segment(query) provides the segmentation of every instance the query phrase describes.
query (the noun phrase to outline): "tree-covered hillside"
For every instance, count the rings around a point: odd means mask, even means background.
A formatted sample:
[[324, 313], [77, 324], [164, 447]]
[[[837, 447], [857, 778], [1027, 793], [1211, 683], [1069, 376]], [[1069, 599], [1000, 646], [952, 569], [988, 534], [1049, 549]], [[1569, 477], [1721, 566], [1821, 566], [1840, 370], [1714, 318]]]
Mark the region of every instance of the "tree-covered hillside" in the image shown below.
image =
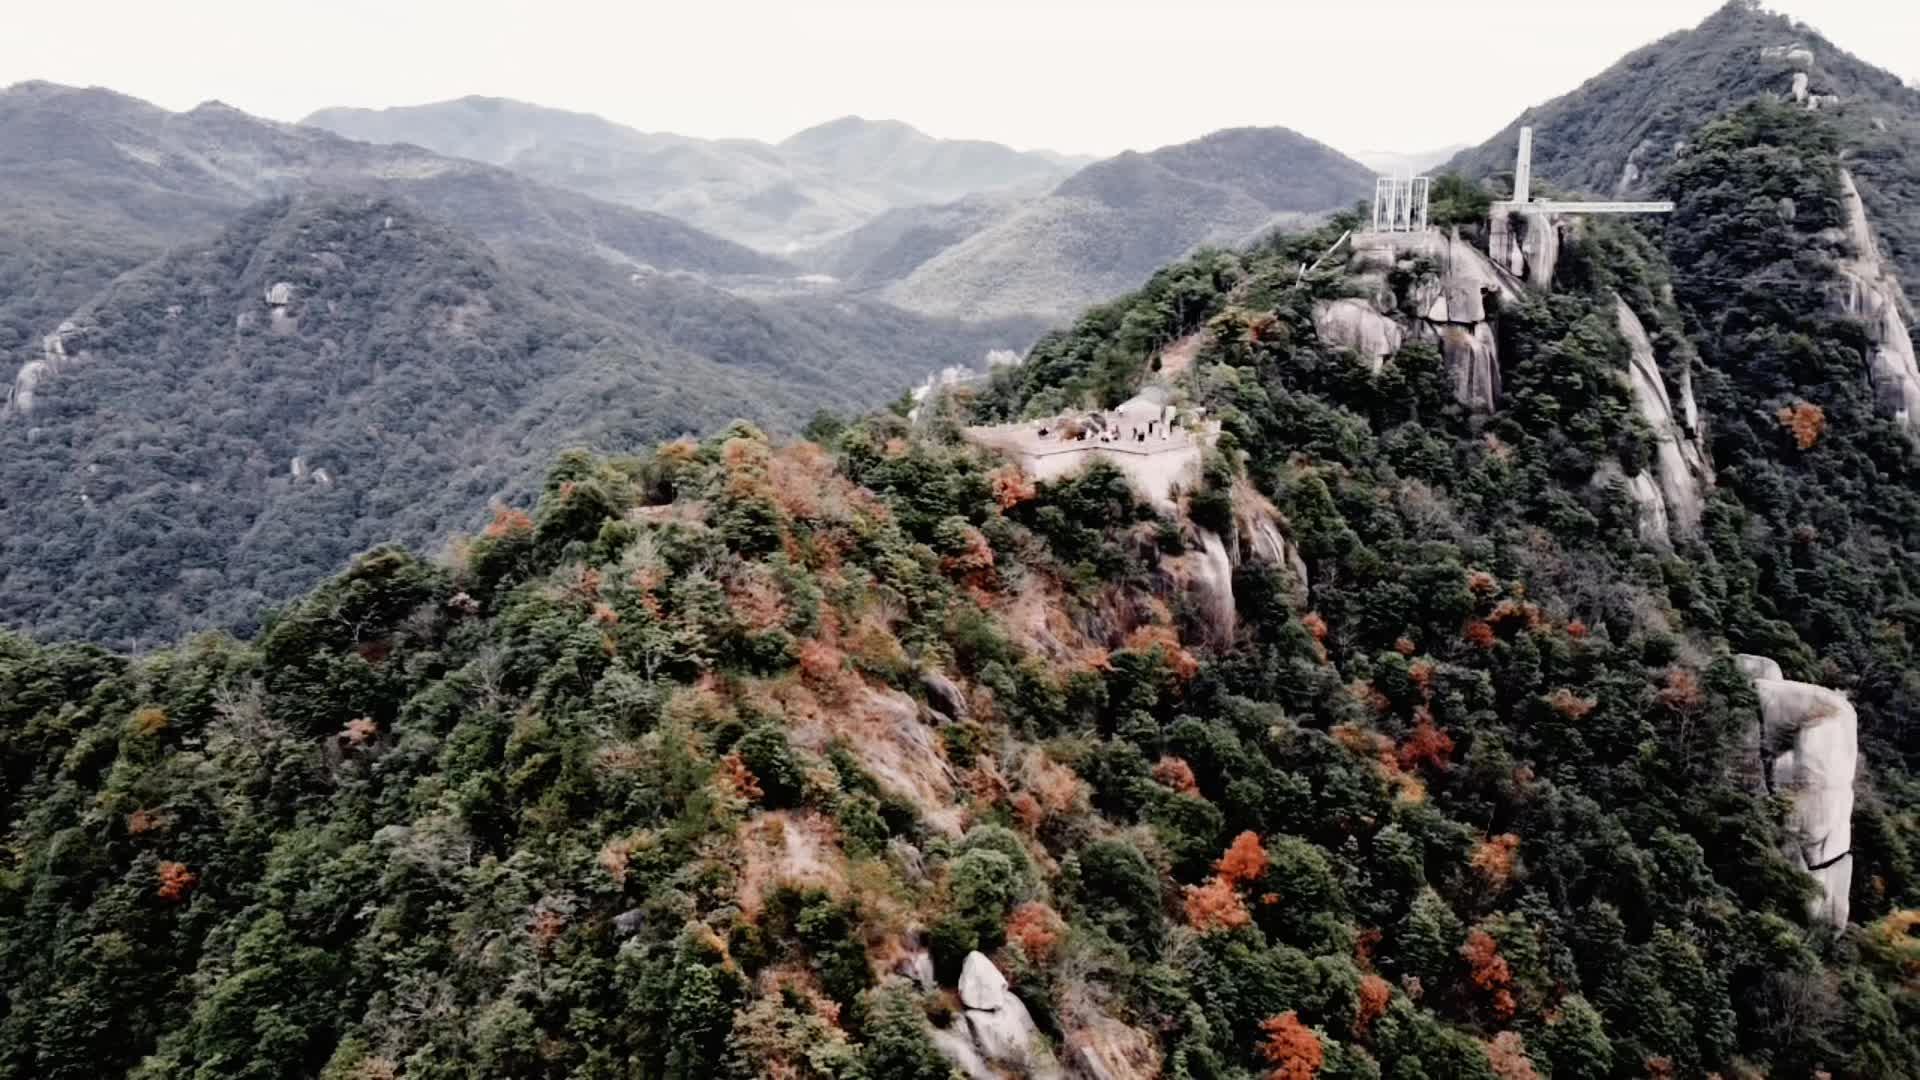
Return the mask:
[[894, 396], [929, 369], [971, 361], [1027, 332], [1017, 327], [956, 327], [873, 305], [746, 301], [675, 275], [642, 276], [568, 249], [519, 248], [510, 259], [395, 199], [361, 195], [268, 201], [206, 243], [184, 247], [117, 280], [46, 347], [28, 353], [0, 421], [0, 619], [45, 638], [78, 637], [126, 648], [166, 644], [191, 628], [254, 628], [263, 612], [339, 569], [353, 553], [389, 539], [425, 546], [484, 515], [487, 500], [529, 492], [557, 449], [580, 442], [609, 449], [710, 428], [738, 415], [794, 431], [820, 406], [865, 407]]
[[[1319, 337], [1315, 305], [1387, 291], [1394, 319], [1416, 318], [1438, 267], [1410, 256], [1369, 282], [1344, 269], [1300, 275], [1351, 220], [1237, 253], [1203, 252], [1051, 336], [983, 392], [940, 396], [911, 423], [890, 411], [809, 425], [810, 443], [772, 440], [747, 424], [619, 457], [562, 454], [532, 507], [507, 506], [437, 561], [383, 546], [240, 640], [212, 635], [145, 657], [0, 638], [0, 1075], [27, 1077], [791, 1077], [880, 1080], [976, 1075], [1417, 1080], [1920, 1075], [1920, 799], [1910, 705], [1914, 446], [1863, 399], [1860, 324], [1826, 314], [1838, 251], [1802, 250], [1795, 230], [1829, 236], [1841, 161], [1822, 118], [1775, 107], [1736, 114], [1701, 131], [1665, 181], [1679, 208], [1665, 233], [1600, 221], [1570, 237], [1552, 289], [1494, 301], [1503, 390], [1491, 413], [1462, 405], [1440, 348], [1412, 339], [1379, 364]], [[1814, 881], [1791, 862], [1793, 793], [1764, 783], [1756, 685], [1734, 658], [1744, 648], [1853, 693], [1862, 729], [1848, 927], [1810, 918]], [[1117, 402], [1149, 379], [1170, 342], [1192, 350], [1170, 391], [1221, 425], [1192, 490], [1155, 510], [1109, 465], [1041, 484], [963, 438], [963, 423]], [[1644, 541], [1622, 480], [1648, 469], [1657, 438], [1632, 404], [1619, 302], [1649, 329], [1661, 378], [1694, 377], [1720, 475], [1696, 538]]]

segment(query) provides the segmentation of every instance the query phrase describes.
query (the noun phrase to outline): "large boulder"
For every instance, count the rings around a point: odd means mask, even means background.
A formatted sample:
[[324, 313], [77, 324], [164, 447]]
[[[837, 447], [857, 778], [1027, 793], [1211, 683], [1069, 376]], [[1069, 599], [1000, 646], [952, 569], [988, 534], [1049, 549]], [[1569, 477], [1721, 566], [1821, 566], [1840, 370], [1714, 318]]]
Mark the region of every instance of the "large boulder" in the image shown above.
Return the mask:
[[1778, 678], [1779, 665], [1768, 658], [1742, 655], [1739, 663], [1753, 678], [1762, 711], [1751, 740], [1760, 755], [1767, 789], [1790, 794], [1794, 808], [1791, 820], [1793, 836], [1786, 850], [1792, 862], [1813, 876], [1821, 889], [1809, 910], [1813, 917], [1841, 928], [1848, 922], [1852, 864], [1851, 824], [1858, 759], [1856, 712], [1844, 694], [1829, 688]]
[[1039, 1031], [1024, 1003], [1007, 989], [1007, 981], [987, 957], [976, 951], [966, 956], [957, 988], [964, 1009], [961, 1022], [933, 1031], [934, 1045], [970, 1080], [985, 1080], [1005, 1076], [1025, 1077], [1031, 1080], [1063, 1080], [1064, 1074], [1045, 1037]]
[[1006, 996], [1007, 981], [994, 964], [982, 953], [973, 951], [965, 958], [958, 984], [958, 991], [961, 1002], [967, 1009], [994, 1010], [1001, 1008]]
[[1313, 320], [1316, 333], [1324, 343], [1353, 350], [1367, 360], [1372, 371], [1378, 372], [1386, 360], [1399, 350], [1403, 336], [1400, 327], [1366, 301], [1350, 298], [1316, 302], [1313, 311]]

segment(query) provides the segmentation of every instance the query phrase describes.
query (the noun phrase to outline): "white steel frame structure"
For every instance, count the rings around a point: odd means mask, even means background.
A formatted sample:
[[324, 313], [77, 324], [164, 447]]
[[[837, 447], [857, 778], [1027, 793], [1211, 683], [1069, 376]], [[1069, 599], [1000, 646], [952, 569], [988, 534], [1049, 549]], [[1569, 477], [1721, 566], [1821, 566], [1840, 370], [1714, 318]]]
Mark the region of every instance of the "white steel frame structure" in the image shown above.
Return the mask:
[[1408, 177], [1381, 176], [1376, 178], [1376, 189], [1372, 207], [1373, 213], [1372, 231], [1401, 233], [1426, 232], [1428, 225], [1428, 212], [1430, 193], [1430, 178], [1426, 176]]

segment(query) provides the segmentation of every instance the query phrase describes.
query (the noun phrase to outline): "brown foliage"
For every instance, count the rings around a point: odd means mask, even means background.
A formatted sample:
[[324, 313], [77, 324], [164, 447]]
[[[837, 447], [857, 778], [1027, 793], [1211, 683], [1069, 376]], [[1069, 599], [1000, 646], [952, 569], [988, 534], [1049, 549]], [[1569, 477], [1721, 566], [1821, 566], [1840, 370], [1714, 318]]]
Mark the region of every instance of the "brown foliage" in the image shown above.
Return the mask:
[[157, 888], [157, 895], [163, 900], [170, 902], [179, 902], [185, 899], [197, 884], [199, 878], [184, 864], [173, 861], [162, 861], [158, 867], [159, 884]]
[[1468, 622], [1463, 631], [1464, 640], [1475, 647], [1484, 650], [1491, 650], [1495, 643], [1496, 639], [1493, 629], [1486, 621], [1476, 619]]
[[1666, 684], [1656, 695], [1657, 701], [1674, 711], [1684, 713], [1696, 711], [1704, 702], [1704, 693], [1694, 673], [1686, 668], [1673, 668], [1667, 675]]
[[1567, 624], [1566, 631], [1569, 637], [1577, 641], [1585, 639], [1589, 634], [1589, 628], [1582, 620], [1575, 618]]
[[1483, 930], [1476, 928], [1469, 932], [1466, 942], [1461, 946], [1461, 954], [1467, 961], [1471, 978], [1475, 987], [1488, 996], [1491, 1013], [1496, 1019], [1504, 1021], [1512, 1018], [1516, 1005], [1512, 992], [1512, 979], [1508, 964], [1499, 953], [1497, 942]]
[[1002, 511], [1009, 510], [1036, 497], [1037, 489], [1033, 481], [1015, 464], [1009, 463], [991, 472], [988, 477], [994, 499]]
[[1475, 596], [1484, 598], [1492, 596], [1498, 589], [1498, 581], [1492, 574], [1476, 570], [1468, 573], [1468, 588]]
[[1269, 858], [1258, 836], [1253, 831], [1242, 831], [1231, 843], [1229, 847], [1215, 865], [1215, 869], [1220, 878], [1233, 885], [1242, 885], [1258, 880], [1266, 873], [1269, 863]]
[[1043, 965], [1051, 959], [1066, 929], [1063, 919], [1048, 905], [1039, 901], [1029, 901], [1018, 906], [1011, 914], [1006, 931], [1006, 940], [1020, 948], [1029, 961]]
[[129, 719], [128, 728], [131, 733], [142, 736], [153, 736], [169, 727], [169, 720], [163, 709], [149, 705], [136, 710]]
[[1410, 770], [1425, 765], [1437, 770], [1447, 768], [1454, 748], [1453, 740], [1434, 723], [1431, 713], [1424, 706], [1416, 709], [1416, 725], [1398, 751], [1398, 758], [1401, 768]]
[[342, 730], [341, 738], [349, 746], [357, 748], [365, 746], [378, 734], [378, 724], [370, 718], [364, 716], [348, 721]]
[[1391, 985], [1383, 978], [1374, 974], [1368, 974], [1361, 977], [1353, 1029], [1355, 1037], [1364, 1037], [1373, 1022], [1385, 1013], [1391, 998]]
[[1182, 681], [1191, 680], [1199, 671], [1199, 660], [1185, 649], [1173, 628], [1163, 625], [1144, 625], [1133, 630], [1124, 641], [1125, 648], [1139, 652], [1159, 650], [1174, 675]]
[[1557, 713], [1566, 719], [1576, 721], [1584, 718], [1597, 707], [1597, 699], [1579, 697], [1568, 688], [1559, 688], [1546, 697], [1547, 704]]
[[1433, 682], [1436, 670], [1435, 665], [1430, 661], [1417, 661], [1410, 665], [1408, 670], [1409, 678], [1421, 692], [1424, 698], [1430, 700], [1433, 692]]
[[161, 813], [144, 809], [137, 809], [128, 816], [126, 826], [129, 835], [138, 836], [161, 829], [167, 823]]
[[1323, 1048], [1314, 1032], [1299, 1021], [1293, 1009], [1262, 1022], [1261, 1028], [1266, 1037], [1260, 1048], [1260, 1055], [1272, 1068], [1267, 1074], [1267, 1080], [1311, 1080], [1324, 1061]]
[[1328, 634], [1328, 625], [1323, 617], [1316, 612], [1309, 611], [1300, 617], [1300, 621], [1315, 641], [1324, 643]]
[[1154, 780], [1175, 791], [1185, 794], [1198, 794], [1197, 780], [1189, 764], [1183, 759], [1176, 756], [1162, 756], [1153, 766], [1151, 773]]
[[1471, 857], [1471, 864], [1496, 892], [1504, 890], [1510, 882], [1520, 839], [1516, 834], [1507, 833], [1494, 836], [1476, 845]]
[[721, 759], [721, 779], [734, 794], [748, 802], [756, 802], [765, 795], [755, 776], [737, 753], [730, 753]]
[[1791, 406], [1784, 406], [1776, 412], [1777, 419], [1793, 438], [1797, 449], [1804, 451], [1816, 445], [1824, 430], [1825, 419], [1823, 409], [1816, 404], [1800, 401]]
[[496, 504], [493, 508], [493, 518], [483, 531], [484, 537], [497, 539], [531, 533], [533, 526], [532, 518], [524, 512], [504, 504]]
[[1409, 637], [1401, 636], [1394, 642], [1394, 648], [1401, 656], [1412, 657], [1418, 649], [1416, 645]]
[[535, 911], [529, 921], [528, 931], [537, 952], [543, 956], [548, 955], [566, 927], [566, 920], [564, 914], [543, 906]]
[[1187, 886], [1184, 897], [1184, 913], [1188, 925], [1198, 931], [1232, 930], [1248, 925], [1251, 920], [1243, 902], [1231, 883], [1222, 877], [1216, 877], [1199, 886]]
[[942, 569], [947, 575], [974, 587], [984, 589], [992, 587], [995, 562], [994, 553], [986, 537], [978, 529], [968, 524], [964, 529], [965, 547], [960, 553], [943, 557]]
[[1517, 1032], [1505, 1031], [1498, 1034], [1486, 1047], [1490, 1067], [1497, 1080], [1538, 1080], [1538, 1075], [1526, 1052], [1523, 1040]]

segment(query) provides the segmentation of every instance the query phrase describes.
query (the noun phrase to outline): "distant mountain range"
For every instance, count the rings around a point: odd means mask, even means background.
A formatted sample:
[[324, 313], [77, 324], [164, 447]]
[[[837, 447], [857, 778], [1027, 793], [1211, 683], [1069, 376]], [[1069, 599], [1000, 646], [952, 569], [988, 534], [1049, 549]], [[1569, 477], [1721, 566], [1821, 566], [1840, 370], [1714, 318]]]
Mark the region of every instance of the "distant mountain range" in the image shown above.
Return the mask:
[[469, 97], [440, 103], [382, 109], [325, 109], [308, 116], [303, 123], [369, 142], [415, 144], [437, 152], [510, 168], [534, 179], [627, 206], [669, 214], [717, 234], [770, 251], [783, 252], [819, 242], [897, 207], [947, 201], [982, 192], [1042, 191], [1092, 159], [1040, 152], [1023, 153], [992, 142], [934, 139], [905, 124], [848, 116], [810, 128], [776, 144], [740, 139], [713, 140], [639, 131], [595, 116], [497, 98]]
[[1100, 162], [1043, 152], [1018, 152], [994, 143], [934, 139], [903, 123], [847, 117], [811, 128], [776, 144], [641, 133], [598, 117], [494, 98], [466, 98], [451, 102], [380, 110], [323, 109], [305, 121], [354, 138], [409, 143], [510, 168], [542, 182], [675, 216], [724, 236], [781, 254], [848, 287], [923, 313], [961, 318], [1068, 317], [1085, 305], [1132, 289], [1160, 266], [1200, 245], [1235, 243], [1273, 225], [1353, 205], [1371, 194], [1374, 169], [1285, 128], [1240, 128], [1146, 153], [1130, 152]]

